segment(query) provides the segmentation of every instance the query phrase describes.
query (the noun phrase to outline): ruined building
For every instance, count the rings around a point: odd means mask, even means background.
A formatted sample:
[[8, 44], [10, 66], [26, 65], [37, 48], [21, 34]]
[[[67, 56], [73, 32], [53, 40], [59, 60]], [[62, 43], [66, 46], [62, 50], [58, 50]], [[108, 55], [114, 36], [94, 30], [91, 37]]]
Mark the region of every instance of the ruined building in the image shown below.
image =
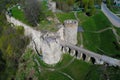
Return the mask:
[[60, 28], [57, 32], [54, 33], [50, 32], [43, 33], [43, 32], [32, 29], [31, 27], [21, 22], [13, 17], [10, 17], [10, 16], [6, 14], [6, 19], [7, 17], [8, 22], [12, 23], [17, 26], [23, 26], [25, 30], [24, 34], [27, 36], [29, 36], [31, 39], [30, 46], [29, 44], [30, 48], [31, 48], [38, 53], [42, 54], [42, 58], [45, 63], [50, 64], [54, 64], [58, 63], [61, 59], [62, 54], [61, 49], [60, 41], [65, 41], [71, 44], [76, 45], [77, 43], [77, 32], [78, 22], [75, 20], [67, 20], [63, 23], [65, 24], [57, 25], [61, 27]]

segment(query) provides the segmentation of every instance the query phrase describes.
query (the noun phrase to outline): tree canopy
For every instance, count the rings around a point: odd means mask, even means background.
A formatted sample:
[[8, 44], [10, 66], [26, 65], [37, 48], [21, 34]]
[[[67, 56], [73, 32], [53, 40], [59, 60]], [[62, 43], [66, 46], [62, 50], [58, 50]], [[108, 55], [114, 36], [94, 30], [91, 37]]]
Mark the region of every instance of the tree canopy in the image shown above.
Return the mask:
[[38, 0], [25, 0], [24, 5], [24, 12], [27, 19], [32, 26], [37, 26], [38, 23], [44, 18], [44, 14], [42, 12], [40, 1], [39, 3]]

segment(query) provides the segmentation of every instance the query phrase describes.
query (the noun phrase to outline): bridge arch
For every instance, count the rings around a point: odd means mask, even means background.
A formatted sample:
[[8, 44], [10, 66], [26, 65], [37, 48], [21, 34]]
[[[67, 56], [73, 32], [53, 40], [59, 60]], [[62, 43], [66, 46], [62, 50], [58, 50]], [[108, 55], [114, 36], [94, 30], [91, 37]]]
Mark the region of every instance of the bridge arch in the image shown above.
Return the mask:
[[70, 55], [71, 51], [71, 50], [70, 47], [68, 52]]
[[75, 52], [75, 57], [77, 58], [79, 53], [76, 49]]
[[60, 49], [64, 54], [64, 47], [62, 46], [61, 45]]
[[83, 52], [82, 54], [82, 58], [85, 62], [86, 58], [86, 56]]
[[96, 63], [96, 59], [94, 57], [90, 57], [90, 61], [93, 65], [94, 64]]

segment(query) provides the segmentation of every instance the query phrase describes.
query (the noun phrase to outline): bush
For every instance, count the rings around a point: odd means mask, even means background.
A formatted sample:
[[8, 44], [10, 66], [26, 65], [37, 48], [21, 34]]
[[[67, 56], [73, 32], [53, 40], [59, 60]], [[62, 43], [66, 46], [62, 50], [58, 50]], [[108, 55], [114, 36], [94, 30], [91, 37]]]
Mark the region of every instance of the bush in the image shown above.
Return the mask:
[[[2, 68], [5, 64], [7, 66], [3, 67], [5, 68], [5, 71], [1, 72], [3, 73], [1, 74], [0, 75], [1, 76], [2, 75], [2, 77], [0, 77], [0, 78], [0, 80], [7, 80], [4, 78], [10, 78], [11, 74], [12, 76], [15, 75], [16, 70], [18, 67], [18, 63], [19, 59], [24, 52], [24, 51], [26, 47], [29, 42], [29, 39], [23, 35], [24, 31], [23, 28], [19, 27], [17, 29], [10, 27], [12, 26], [6, 25], [8, 26], [4, 26], [2, 34], [0, 38], [0, 52], [1, 50], [0, 55], [2, 51], [2, 56], [1, 55], [0, 58], [2, 57], [2, 61], [2, 63], [0, 59], [0, 66], [2, 65]], [[7, 76], [4, 74], [7, 74], [8, 77], [4, 77]]]

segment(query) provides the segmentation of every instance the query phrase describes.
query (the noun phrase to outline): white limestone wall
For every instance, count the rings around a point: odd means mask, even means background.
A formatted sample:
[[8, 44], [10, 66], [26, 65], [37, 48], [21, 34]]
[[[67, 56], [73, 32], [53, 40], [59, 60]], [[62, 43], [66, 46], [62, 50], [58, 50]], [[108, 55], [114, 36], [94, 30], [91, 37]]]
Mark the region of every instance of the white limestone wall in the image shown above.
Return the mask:
[[78, 25], [78, 21], [76, 20], [65, 20], [64, 23], [64, 27], [65, 25], [64, 29], [65, 41], [66, 41], [74, 45], [78, 44], [77, 43], [77, 33]]
[[[32, 41], [33, 39], [36, 44], [37, 48], [38, 51], [40, 51], [41, 44], [42, 42], [40, 40], [40, 36], [43, 34], [39, 31], [37, 31], [33, 29], [29, 26], [23, 23], [16, 19], [12, 17], [10, 17], [7, 15], [6, 14], [7, 21], [14, 24], [14, 25], [19, 26], [20, 26], [24, 27], [25, 33], [24, 31], [25, 36], [28, 36], [32, 38]], [[35, 46], [32, 42], [31, 40], [31, 47], [35, 50], [34, 48]]]
[[56, 40], [56, 38], [49, 38], [50, 36], [54, 36], [54, 34], [46, 34], [44, 37], [44, 33], [43, 35], [40, 31], [35, 30], [29, 26], [12, 17], [9, 17], [7, 14], [6, 17], [8, 21], [8, 22], [12, 23], [17, 26], [23, 26], [25, 30], [25, 35], [31, 37], [32, 41], [31, 39], [30, 45], [30, 49], [31, 48], [36, 51], [35, 47], [36, 49], [37, 47], [37, 51], [40, 52], [42, 51], [43, 61], [48, 64], [55, 64], [60, 61], [62, 53], [60, 49], [60, 47], [59, 40]]
[[59, 62], [61, 58], [62, 54], [61, 50], [60, 49], [61, 47], [58, 40], [57, 42], [55, 39], [51, 38], [45, 38], [43, 41], [41, 49], [42, 49], [43, 57], [43, 61], [48, 64], [55, 64]]

